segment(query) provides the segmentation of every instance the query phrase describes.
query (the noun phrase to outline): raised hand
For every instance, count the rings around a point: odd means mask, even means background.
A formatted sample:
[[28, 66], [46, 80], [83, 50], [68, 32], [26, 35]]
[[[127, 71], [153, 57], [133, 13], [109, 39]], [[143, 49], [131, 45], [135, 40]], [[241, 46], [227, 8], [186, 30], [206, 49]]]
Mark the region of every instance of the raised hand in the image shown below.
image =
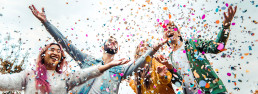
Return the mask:
[[123, 59], [115, 60], [114, 60], [110, 62], [111, 66], [116, 66], [125, 64], [129, 62], [131, 60], [125, 60], [125, 58], [121, 58]]
[[153, 49], [157, 51], [158, 50], [160, 50], [158, 49], [164, 45], [164, 44], [168, 42], [169, 39], [167, 39], [169, 38], [165, 39], [157, 44], [153, 46]]
[[173, 67], [170, 63], [169, 65], [168, 58], [166, 58], [162, 55], [158, 55], [158, 56], [154, 58], [160, 63], [166, 66], [169, 70], [173, 69]]
[[237, 6], [234, 7], [234, 11], [232, 7], [233, 6], [229, 6], [227, 14], [226, 13], [225, 11], [224, 13], [224, 17], [223, 26], [228, 27], [231, 25], [231, 22], [236, 12], [237, 8]]
[[36, 9], [34, 5], [30, 6], [29, 7], [35, 17], [37, 18], [43, 23], [47, 21], [45, 13], [44, 8], [42, 8], [42, 12], [40, 12]]
[[163, 77], [164, 76], [166, 76], [167, 71], [167, 67], [165, 66], [158, 66], [156, 69], [156, 71], [159, 75]]

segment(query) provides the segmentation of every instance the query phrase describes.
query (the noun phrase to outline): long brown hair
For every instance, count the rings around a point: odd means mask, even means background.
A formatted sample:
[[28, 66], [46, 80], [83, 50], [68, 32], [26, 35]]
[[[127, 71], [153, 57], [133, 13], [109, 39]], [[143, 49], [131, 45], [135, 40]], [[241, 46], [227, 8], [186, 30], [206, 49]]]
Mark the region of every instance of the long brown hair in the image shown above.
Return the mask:
[[43, 93], [50, 93], [51, 91], [50, 87], [49, 82], [47, 82], [48, 77], [47, 76], [47, 70], [44, 64], [44, 59], [43, 57], [45, 53], [48, 49], [50, 47], [53, 45], [55, 45], [59, 46], [59, 47], [61, 51], [61, 59], [59, 63], [57, 65], [55, 71], [60, 74], [61, 74], [63, 70], [62, 70], [64, 65], [68, 64], [67, 63], [65, 60], [65, 55], [63, 50], [60, 44], [55, 43], [51, 43], [47, 45], [43, 48], [42, 49], [39, 55], [38, 56], [37, 61], [37, 65], [35, 73], [36, 75], [36, 87], [37, 91], [38, 89]]
[[[141, 71], [137, 71], [135, 74], [135, 78], [134, 80], [136, 84], [136, 88], [137, 88], [136, 90], [136, 94], [142, 94], [141, 85], [141, 81], [143, 77], [143, 82], [145, 87], [147, 88], [145, 89], [150, 89], [150, 85], [151, 81], [150, 82], [151, 74], [149, 72], [151, 69], [151, 63], [149, 63], [144, 66], [146, 67], [139, 70]], [[135, 59], [136, 60], [144, 54], [143, 51], [140, 50], [140, 48], [143, 44], [143, 46], [148, 46], [149, 48], [149, 46], [145, 40], [142, 40], [144, 41], [140, 41], [142, 42], [137, 46], [134, 57]], [[148, 45], [145, 45], [146, 44]]]

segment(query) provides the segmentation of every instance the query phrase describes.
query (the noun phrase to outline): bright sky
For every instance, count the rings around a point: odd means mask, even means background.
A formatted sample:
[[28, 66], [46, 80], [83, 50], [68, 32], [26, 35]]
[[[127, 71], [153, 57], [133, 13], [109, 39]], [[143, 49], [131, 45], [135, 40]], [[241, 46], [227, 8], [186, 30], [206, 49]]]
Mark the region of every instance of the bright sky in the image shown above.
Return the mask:
[[[177, 24], [185, 38], [194, 37], [201, 34], [203, 39], [214, 39], [221, 26], [224, 9], [226, 8], [226, 3], [239, 6], [233, 22], [236, 24], [231, 26], [231, 33], [226, 47], [228, 50], [222, 53], [216, 55], [212, 54], [207, 54], [208, 59], [213, 63], [213, 69], [218, 69], [218, 75], [226, 86], [229, 93], [238, 94], [246, 94], [251, 93], [251, 90], [258, 89], [257, 71], [256, 66], [258, 66], [257, 48], [258, 42], [256, 31], [258, 26], [252, 21], [254, 20], [258, 21], [258, 1], [226, 0], [150, 0], [150, 4], [143, 0], [0, 0], [0, 45], [1, 43], [0, 49], [11, 48], [12, 43], [18, 45], [18, 38], [22, 39], [22, 50], [20, 53], [20, 58], [28, 50], [30, 54], [25, 67], [30, 64], [34, 64], [40, 48], [47, 44], [55, 41], [42, 25], [32, 14], [28, 7], [29, 5], [34, 4], [41, 12], [41, 7], [45, 8], [46, 13], [48, 20], [60, 30], [64, 36], [68, 36], [68, 39], [80, 49], [84, 49], [84, 52], [88, 53], [96, 57], [101, 57], [100, 54], [102, 54], [100, 47], [104, 40], [111, 35], [115, 36], [118, 40], [120, 47], [119, 53], [116, 57], [116, 59], [124, 57], [133, 58], [135, 47], [142, 40], [153, 37], [152, 43], [160, 39], [162, 35], [162, 28], [157, 26], [159, 22], [169, 19], [169, 14], [171, 14], [171, 20]], [[133, 92], [123, 83], [120, 88], [120, 94], [131, 93]], [[1, 57], [5, 57], [10, 54], [11, 50], [7, 51], [2, 50]], [[67, 61], [71, 61], [71, 64], [77, 64], [69, 56]], [[230, 57], [220, 58], [223, 53]], [[11, 36], [11, 40], [7, 41], [6, 39], [9, 34]], [[204, 24], [207, 24], [208, 29], [204, 29]], [[235, 67], [237, 70], [231, 70], [231, 67]], [[233, 76], [227, 76], [227, 73], [231, 73]], [[199, 19], [204, 15], [205, 15], [205, 19]], [[219, 24], [214, 23], [219, 20]], [[249, 50], [249, 45], [253, 49]], [[239, 91], [233, 88], [239, 88]], [[167, 6], [167, 10], [163, 9]], [[190, 27], [196, 28], [192, 30]], [[244, 59], [240, 59], [242, 55]], [[217, 58], [210, 58], [215, 56]]]

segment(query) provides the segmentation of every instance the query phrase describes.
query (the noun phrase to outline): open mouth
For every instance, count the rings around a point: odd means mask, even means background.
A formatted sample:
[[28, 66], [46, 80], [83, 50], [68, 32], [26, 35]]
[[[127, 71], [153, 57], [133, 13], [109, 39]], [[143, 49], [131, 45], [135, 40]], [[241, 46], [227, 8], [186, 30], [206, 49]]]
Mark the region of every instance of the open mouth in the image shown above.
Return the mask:
[[50, 58], [54, 61], [58, 61], [58, 57], [56, 56], [50, 56]]

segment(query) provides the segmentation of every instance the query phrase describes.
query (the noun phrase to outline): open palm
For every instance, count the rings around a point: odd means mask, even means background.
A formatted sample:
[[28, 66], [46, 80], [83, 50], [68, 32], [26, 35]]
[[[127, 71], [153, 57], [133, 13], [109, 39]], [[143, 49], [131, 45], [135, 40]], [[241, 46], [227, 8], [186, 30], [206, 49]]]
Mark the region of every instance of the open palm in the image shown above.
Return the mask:
[[231, 22], [236, 12], [237, 8], [237, 6], [234, 7], [234, 11], [232, 7], [233, 6], [229, 6], [227, 14], [226, 13], [225, 11], [224, 14], [224, 19], [225, 17], [223, 24], [223, 25], [227, 27], [230, 26], [230, 22]]
[[36, 9], [34, 5], [30, 6], [29, 7], [35, 17], [39, 19], [40, 21], [44, 23], [45, 22], [47, 21], [45, 13], [44, 8], [42, 8], [42, 12], [40, 12]]

